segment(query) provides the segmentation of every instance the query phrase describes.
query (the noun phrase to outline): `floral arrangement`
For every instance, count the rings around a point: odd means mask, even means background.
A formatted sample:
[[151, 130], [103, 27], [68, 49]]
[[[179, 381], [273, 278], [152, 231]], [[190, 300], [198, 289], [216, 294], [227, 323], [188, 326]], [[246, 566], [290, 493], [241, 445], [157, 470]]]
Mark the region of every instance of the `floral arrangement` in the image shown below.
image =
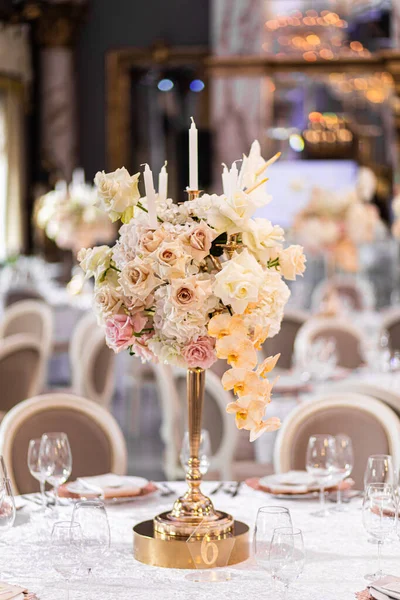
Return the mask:
[[224, 191], [223, 195], [203, 194], [178, 205], [159, 194], [155, 197], [156, 227], [149, 227], [150, 199], [139, 192], [139, 173], [131, 176], [124, 167], [110, 174], [97, 173], [95, 180], [98, 190], [99, 204], [113, 221], [120, 219], [123, 223], [119, 231], [119, 238], [114, 247], [102, 246], [80, 251], [78, 258], [87, 277], [95, 277], [94, 307], [99, 324], [103, 327], [107, 344], [117, 353], [126, 349], [144, 361], [158, 361], [187, 368], [210, 368], [217, 359], [225, 359], [232, 368], [224, 374], [222, 382], [225, 389], [232, 390], [239, 398], [228, 405], [227, 411], [235, 414], [238, 428], [249, 430], [251, 442], [264, 432], [276, 430], [281, 425], [278, 418], [264, 419], [273, 385], [267, 378], [280, 356], [268, 357], [259, 366], [257, 354], [266, 338], [279, 332], [284, 309], [291, 293], [283, 278], [293, 280], [305, 271], [305, 257], [300, 246], [283, 247], [284, 235], [283, 229], [265, 219], [253, 218], [256, 209], [272, 201], [266, 191], [264, 172], [276, 157], [267, 162], [261, 157], [259, 143], [255, 141], [248, 156], [244, 156], [240, 172], [234, 163], [231, 169], [223, 168]]
[[59, 182], [55, 189], [40, 197], [36, 203], [34, 220], [37, 227], [45, 231], [47, 237], [55, 242], [58, 247], [64, 250], [72, 250], [75, 254], [83, 247], [90, 247], [97, 243], [112, 241], [115, 237], [115, 230], [107, 216], [96, 207], [97, 195], [96, 188], [81, 181], [73, 181], [69, 187], [65, 182]]
[[376, 177], [370, 169], [363, 167], [359, 170], [358, 181], [353, 188], [337, 193], [317, 187], [312, 188], [309, 203], [296, 215], [292, 231], [294, 238], [306, 247], [307, 252], [317, 254], [326, 253], [332, 257], [334, 262], [345, 271], [356, 272], [359, 268], [357, 245], [374, 241], [378, 234], [384, 227], [380, 219], [376, 206], [370, 204], [376, 189]]

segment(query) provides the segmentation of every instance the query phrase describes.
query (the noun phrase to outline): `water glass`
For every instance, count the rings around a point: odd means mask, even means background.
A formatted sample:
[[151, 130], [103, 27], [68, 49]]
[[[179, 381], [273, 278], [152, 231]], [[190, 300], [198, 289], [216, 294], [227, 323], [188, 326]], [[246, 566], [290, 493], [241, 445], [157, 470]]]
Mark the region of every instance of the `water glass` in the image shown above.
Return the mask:
[[79, 524], [68, 521], [61, 521], [54, 524], [51, 535], [51, 547], [50, 547], [52, 566], [67, 582], [66, 598], [69, 600], [69, 588], [68, 584], [72, 576], [76, 575], [79, 571], [81, 567], [82, 555], [82, 532]]
[[395, 486], [395, 475], [392, 458], [390, 455], [385, 455], [371, 455], [368, 459], [366, 469], [364, 475], [364, 488], [366, 491], [369, 485], [377, 483], [384, 483]]
[[335, 435], [335, 452], [334, 475], [338, 482], [337, 499], [337, 503], [335, 509], [337, 511], [343, 511], [342, 494], [340, 488], [340, 482], [350, 476], [354, 465], [354, 456], [351, 438], [344, 434]]
[[58, 490], [60, 485], [66, 482], [71, 474], [72, 468], [72, 454], [68, 438], [65, 433], [44, 433], [41, 440], [39, 455], [39, 466], [43, 477], [48, 483], [54, 487], [56, 508], [59, 504], [58, 497]]
[[27, 461], [29, 470], [32, 476], [39, 482], [40, 486], [40, 490], [42, 501], [42, 506], [41, 510], [45, 510], [47, 507], [45, 492], [45, 482], [46, 480], [43, 473], [40, 468], [39, 457], [40, 452], [41, 438], [37, 439], [32, 439], [29, 443]]
[[110, 528], [106, 510], [103, 502], [96, 500], [91, 501], [80, 501], [75, 504], [72, 517], [72, 523], [79, 523], [82, 534], [82, 562], [87, 569], [89, 575], [95, 566], [99, 565], [109, 550], [110, 544]]
[[336, 457], [336, 444], [333, 436], [326, 434], [315, 434], [310, 437], [308, 444], [306, 455], [306, 470], [317, 482], [320, 487], [320, 510], [313, 515], [323, 517], [329, 514], [325, 504], [325, 488], [332, 478], [334, 470]]
[[[201, 433], [199, 449], [200, 471], [202, 475], [205, 475], [209, 469], [211, 456], [211, 445], [209, 433], [207, 430], [203, 429], [202, 428]], [[187, 473], [189, 460], [191, 456], [190, 447], [189, 436], [189, 432], [185, 431], [180, 454], [180, 460], [183, 468]]]
[[12, 492], [11, 483], [9, 479], [3, 479], [0, 483], [0, 535], [8, 531], [13, 527], [15, 520], [16, 515], [16, 511], [14, 497]]
[[384, 577], [381, 567], [381, 548], [385, 540], [396, 530], [397, 512], [397, 505], [393, 486], [382, 483], [378, 483], [369, 485], [365, 493], [363, 505], [363, 525], [366, 531], [377, 541], [378, 551], [378, 569], [376, 573], [366, 575], [365, 578], [372, 581]]
[[284, 598], [288, 599], [289, 588], [290, 584], [298, 578], [303, 572], [305, 561], [305, 555], [303, 538], [301, 529], [285, 528], [277, 528], [274, 531], [270, 549], [270, 568], [273, 579], [280, 581], [284, 586], [285, 591]]
[[284, 527], [288, 529], [292, 528], [292, 522], [290, 513], [288, 509], [281, 506], [264, 506], [259, 509], [257, 514], [253, 541], [254, 555], [257, 562], [263, 569], [270, 571], [270, 548], [274, 531], [275, 529]]

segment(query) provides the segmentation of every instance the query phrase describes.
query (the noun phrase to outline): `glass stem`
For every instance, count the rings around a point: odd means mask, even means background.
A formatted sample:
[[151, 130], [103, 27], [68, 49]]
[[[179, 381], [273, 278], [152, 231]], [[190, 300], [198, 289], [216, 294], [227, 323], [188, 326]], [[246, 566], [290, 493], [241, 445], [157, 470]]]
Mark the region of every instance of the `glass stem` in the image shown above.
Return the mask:
[[342, 496], [340, 488], [338, 488], [337, 493], [337, 504], [338, 508], [341, 508], [342, 504]]
[[44, 510], [47, 506], [47, 503], [45, 493], [45, 482], [44, 480], [40, 480], [40, 491], [41, 495], [42, 503]]
[[55, 487], [54, 487], [55, 505], [56, 510], [58, 507], [59, 509], [59, 494], [58, 496], [59, 487], [57, 486]]
[[380, 575], [381, 571], [381, 549], [382, 543], [379, 539], [378, 542], [378, 572]]
[[320, 508], [322, 513], [324, 513], [325, 509], [325, 496], [324, 487], [321, 487], [320, 490]]
[[283, 600], [287, 600], [289, 596], [289, 584], [285, 583], [287, 584], [284, 584], [284, 591]]

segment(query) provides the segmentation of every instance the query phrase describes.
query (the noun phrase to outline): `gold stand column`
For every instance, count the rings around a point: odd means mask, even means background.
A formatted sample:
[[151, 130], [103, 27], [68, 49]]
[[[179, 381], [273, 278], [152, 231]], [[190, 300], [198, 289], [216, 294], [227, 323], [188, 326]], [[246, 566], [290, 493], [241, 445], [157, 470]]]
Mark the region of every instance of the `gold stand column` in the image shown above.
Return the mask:
[[158, 515], [154, 520], [155, 531], [163, 535], [176, 536], [190, 536], [194, 533], [199, 536], [209, 533], [220, 535], [228, 533], [233, 527], [233, 518], [229, 515], [215, 510], [211, 500], [201, 492], [200, 487], [202, 476], [200, 470], [199, 450], [201, 434], [202, 412], [204, 398], [205, 380], [205, 370], [198, 368], [188, 370], [187, 377], [188, 412], [188, 421], [190, 456], [186, 478], [188, 489], [185, 494], [176, 501], [171, 512]]

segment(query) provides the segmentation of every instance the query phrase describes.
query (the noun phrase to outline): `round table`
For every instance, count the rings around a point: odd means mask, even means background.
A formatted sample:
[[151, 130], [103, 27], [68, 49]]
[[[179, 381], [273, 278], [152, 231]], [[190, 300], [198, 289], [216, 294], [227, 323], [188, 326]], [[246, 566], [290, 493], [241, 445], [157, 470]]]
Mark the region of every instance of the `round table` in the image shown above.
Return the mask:
[[[110, 556], [89, 577], [72, 579], [70, 586], [70, 600], [94, 599], [98, 600], [145, 599], [180, 600], [198, 598], [205, 600], [243, 600], [248, 598], [279, 599], [281, 587], [273, 582], [267, 573], [260, 568], [252, 558], [245, 562], [228, 568], [233, 577], [230, 581], [211, 583], [196, 583], [187, 579], [188, 571], [151, 567], [134, 561], [132, 550], [132, 528], [135, 523], [148, 519], [172, 506], [173, 496], [163, 497], [158, 493], [131, 503], [107, 507], [112, 537]], [[306, 565], [302, 577], [294, 583], [289, 597], [294, 600], [354, 600], [354, 593], [366, 588], [365, 573], [376, 571], [376, 546], [369, 544], [362, 524], [361, 499], [354, 499], [347, 505], [348, 512], [338, 513], [332, 512], [328, 518], [318, 518], [310, 514], [317, 506], [317, 501], [293, 500], [275, 500], [265, 493], [253, 490], [243, 484], [238, 495], [234, 498], [222, 491], [212, 496], [215, 506], [248, 523], [253, 528], [258, 508], [264, 505], [285, 505], [291, 510], [294, 527], [302, 528], [306, 550]], [[25, 586], [42, 600], [63, 600], [67, 584], [54, 570], [51, 563], [49, 543], [52, 520], [34, 513], [35, 505], [27, 501], [18, 514], [15, 527], [0, 539], [0, 571], [8, 573], [10, 582]], [[400, 575], [400, 541], [394, 536], [383, 549], [383, 567], [388, 574]], [[178, 494], [185, 490], [184, 482], [168, 482]], [[70, 519], [72, 506], [61, 508], [60, 519]], [[207, 494], [217, 486], [215, 482], [206, 482], [202, 487]]]

